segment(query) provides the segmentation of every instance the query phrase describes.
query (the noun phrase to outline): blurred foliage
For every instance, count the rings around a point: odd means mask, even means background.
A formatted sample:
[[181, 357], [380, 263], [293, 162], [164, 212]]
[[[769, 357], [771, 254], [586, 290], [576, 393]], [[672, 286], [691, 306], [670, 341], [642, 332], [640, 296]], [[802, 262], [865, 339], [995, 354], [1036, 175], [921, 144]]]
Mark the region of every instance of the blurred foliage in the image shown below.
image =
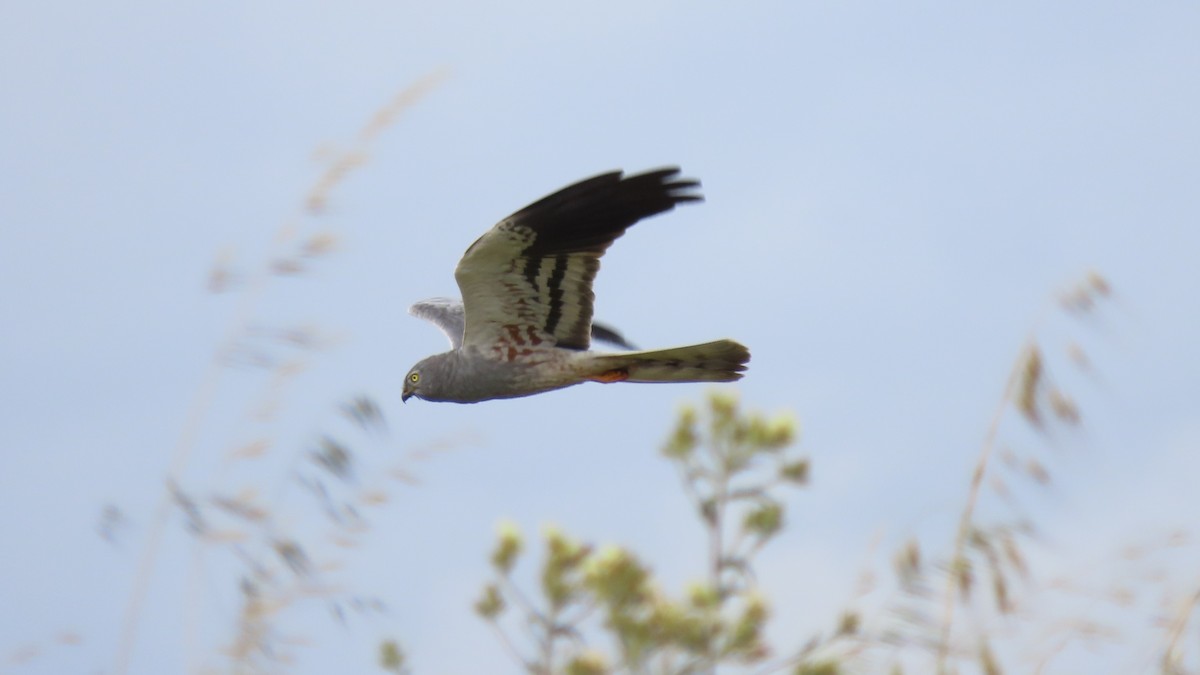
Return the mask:
[[[493, 626], [514, 658], [530, 674], [710, 673], [723, 664], [766, 667], [766, 672], [787, 670], [810, 675], [841, 673], [838, 661], [814, 656], [829, 641], [814, 639], [806, 648], [773, 664], [765, 663], [772, 653], [763, 636], [771, 612], [754, 579], [754, 560], [786, 525], [782, 491], [807, 484], [810, 463], [793, 450], [799, 426], [789, 414], [771, 418], [739, 410], [737, 398], [725, 393], [713, 393], [702, 414], [690, 406], [682, 410], [661, 452], [676, 467], [708, 541], [707, 550], [696, 553], [706, 558], [707, 578], [691, 583], [678, 598], [668, 594], [647, 563], [630, 550], [612, 545], [599, 547], [578, 541], [556, 528], [546, 526], [541, 534], [544, 552], [536, 598], [520, 587], [513, 575], [526, 546], [516, 525], [502, 524], [490, 561], [496, 577], [485, 586], [475, 607], [478, 614]], [[848, 613], [832, 640], [842, 639], [857, 632], [857, 617]], [[599, 643], [612, 645], [606, 652], [593, 646]]]
[[[662, 447], [662, 455], [675, 466], [709, 545], [696, 556], [706, 562], [707, 576], [674, 595], [634, 551], [579, 542], [554, 527], [542, 530], [544, 553], [537, 593], [526, 593], [514, 578], [526, 545], [516, 525], [503, 524], [491, 560], [495, 578], [486, 585], [475, 610], [493, 626], [514, 659], [532, 675], [634, 673], [690, 674], [734, 670], [759, 674], [826, 675], [867, 672], [1001, 675], [1018, 671], [1002, 657], [1021, 653], [1019, 640], [1046, 635], [1048, 619], [1020, 614], [1039, 587], [1026, 549], [1039, 529], [1014, 495], [1052, 486], [1051, 458], [1044, 453], [1061, 432], [1080, 427], [1083, 414], [1061, 381], [1050, 376], [1065, 364], [1080, 373], [1089, 373], [1093, 363], [1078, 341], [1071, 341], [1061, 355], [1050, 350], [1036, 327], [1020, 351], [967, 483], [967, 494], [948, 553], [927, 554], [914, 538], [894, 553], [891, 601], [865, 617], [861, 609], [843, 611], [827, 635], [814, 636], [801, 649], [779, 655], [763, 635], [771, 616], [769, 600], [758, 590], [754, 571], [758, 556], [787, 526], [786, 490], [807, 485], [811, 463], [794, 451], [799, 426], [788, 414], [769, 417], [741, 410], [735, 396], [712, 393], [702, 410], [684, 407]], [[1155, 672], [1168, 675], [1197, 673], [1187, 642], [1200, 602], [1198, 591], [1171, 605], [1170, 620], [1155, 619], [1163, 638]], [[1088, 616], [1053, 628], [1053, 647], [1026, 661], [1042, 673], [1073, 639], [1088, 644], [1112, 639], [1118, 630]], [[1110, 283], [1092, 272], [1061, 297], [1053, 309], [1073, 320], [1095, 313], [1113, 293]], [[1133, 595], [1124, 587], [1118, 593], [1090, 595], [1120, 605]]]
[[[1067, 289], [1039, 316], [1014, 362], [968, 479], [966, 494], [950, 544], [927, 554], [915, 538], [906, 543], [893, 556], [893, 573], [899, 594], [884, 610], [894, 618], [869, 639], [872, 652], [894, 672], [999, 674], [1017, 672], [1055, 672], [1056, 663], [1076, 642], [1090, 650], [1112, 647], [1139, 618], [1135, 610], [1137, 599], [1126, 573], [1100, 579], [1098, 588], [1082, 580], [1047, 580], [1037, 577], [1028, 548], [1036, 547], [1047, 553], [1042, 530], [1028, 504], [1033, 494], [1054, 485], [1055, 463], [1062, 453], [1050, 453], [1082, 425], [1083, 415], [1068, 385], [1095, 382], [1093, 361], [1073, 333], [1101, 322], [1098, 313], [1115, 294], [1109, 281], [1091, 271]], [[1137, 671], [1179, 675], [1198, 672], [1194, 652], [1188, 669], [1179, 640], [1195, 612], [1199, 594], [1194, 601], [1168, 604], [1176, 606], [1172, 621], [1163, 621], [1161, 609], [1155, 610], [1151, 620], [1166, 647], [1158, 648], [1160, 669]], [[1080, 607], [1078, 616], [1053, 617], [1045, 614], [1050, 596], [1055, 607]], [[1142, 596], [1167, 590], [1162, 576], [1140, 582]], [[1150, 557], [1145, 551], [1120, 554], [1125, 560]], [[1099, 569], [1118, 569], [1115, 560], [1102, 560]], [[1069, 339], [1064, 348], [1054, 348], [1064, 332]], [[1053, 318], [1058, 334], [1044, 326]], [[1132, 672], [1116, 664], [1111, 672]], [[1137, 650], [1154, 649], [1143, 643]], [[1033, 670], [1017, 669], [1019, 663]]]
[[393, 640], [386, 640], [381, 644], [380, 649], [379, 665], [385, 671], [399, 675], [404, 675], [410, 672], [406, 666], [406, 658], [404, 653], [397, 641]]

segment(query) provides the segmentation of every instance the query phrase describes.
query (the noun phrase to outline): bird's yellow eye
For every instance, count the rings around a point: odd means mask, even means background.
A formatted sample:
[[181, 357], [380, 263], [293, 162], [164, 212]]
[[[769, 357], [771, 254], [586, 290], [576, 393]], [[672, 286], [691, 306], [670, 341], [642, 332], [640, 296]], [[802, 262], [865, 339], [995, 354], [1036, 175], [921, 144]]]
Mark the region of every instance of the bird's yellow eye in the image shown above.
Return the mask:
[[418, 373], [415, 372], [410, 374], [409, 378], [410, 382], [415, 383], [413, 384], [418, 383], [420, 377]]

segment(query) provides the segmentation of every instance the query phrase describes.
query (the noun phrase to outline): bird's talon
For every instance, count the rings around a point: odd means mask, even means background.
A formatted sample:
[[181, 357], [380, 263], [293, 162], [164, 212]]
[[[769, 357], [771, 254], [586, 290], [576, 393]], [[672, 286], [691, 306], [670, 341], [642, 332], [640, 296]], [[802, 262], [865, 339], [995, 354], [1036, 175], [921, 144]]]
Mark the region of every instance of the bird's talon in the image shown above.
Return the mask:
[[627, 380], [629, 377], [629, 370], [622, 368], [606, 371], [590, 378], [593, 381], [604, 383], [613, 383]]

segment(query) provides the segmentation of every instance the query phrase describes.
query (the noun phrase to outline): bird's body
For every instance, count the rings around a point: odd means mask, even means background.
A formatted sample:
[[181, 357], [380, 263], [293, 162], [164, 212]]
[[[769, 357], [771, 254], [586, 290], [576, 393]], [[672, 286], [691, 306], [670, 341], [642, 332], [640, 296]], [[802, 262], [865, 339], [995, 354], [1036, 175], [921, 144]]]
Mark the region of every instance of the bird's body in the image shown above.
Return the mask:
[[[671, 349], [607, 354], [598, 352], [555, 349], [530, 350], [511, 360], [496, 358], [496, 353], [470, 347], [429, 356], [413, 368], [420, 373], [435, 372], [439, 374], [432, 385], [427, 377], [422, 379], [420, 397], [427, 400], [467, 403], [493, 399], [527, 396], [586, 382], [714, 382], [731, 381], [750, 356], [747, 349], [729, 339], [714, 342]], [[483, 379], [477, 375], [485, 370], [489, 376]]]
[[638, 220], [670, 210], [678, 203], [701, 200], [688, 190], [699, 186], [695, 181], [675, 180], [679, 169], [664, 169], [626, 177], [617, 171], [578, 182], [514, 213], [479, 238], [464, 254], [455, 275], [464, 297], [462, 305], [439, 299], [416, 304], [410, 311], [437, 324], [451, 338], [452, 350], [423, 359], [408, 372], [402, 396], [464, 403], [532, 395], [584, 382], [720, 382], [740, 379], [750, 352], [731, 339], [663, 350], [605, 353], [589, 351], [591, 335], [609, 332], [592, 326], [592, 282], [599, 268], [599, 259], [611, 243]]

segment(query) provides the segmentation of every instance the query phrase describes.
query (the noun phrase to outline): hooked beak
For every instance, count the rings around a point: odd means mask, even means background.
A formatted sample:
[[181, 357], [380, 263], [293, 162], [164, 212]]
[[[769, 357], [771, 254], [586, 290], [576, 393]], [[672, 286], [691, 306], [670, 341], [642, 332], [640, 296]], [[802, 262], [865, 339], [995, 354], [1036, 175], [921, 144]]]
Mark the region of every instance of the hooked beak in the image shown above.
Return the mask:
[[403, 403], [406, 403], [408, 399], [412, 397], [413, 395], [412, 391], [404, 390], [401, 397]]

